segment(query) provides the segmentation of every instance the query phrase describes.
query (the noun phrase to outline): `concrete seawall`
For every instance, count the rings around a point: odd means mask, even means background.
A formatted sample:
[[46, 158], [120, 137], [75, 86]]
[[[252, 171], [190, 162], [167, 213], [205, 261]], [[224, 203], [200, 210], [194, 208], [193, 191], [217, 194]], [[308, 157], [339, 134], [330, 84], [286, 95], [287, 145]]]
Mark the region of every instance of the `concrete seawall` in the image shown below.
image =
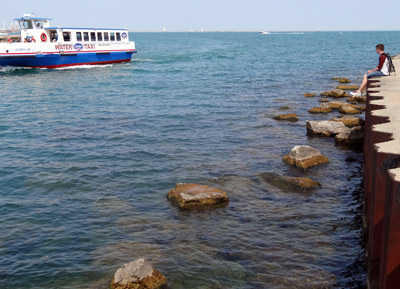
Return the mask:
[[[400, 71], [397, 76], [393, 75], [369, 81], [367, 97], [366, 122], [365, 126], [366, 132], [364, 147], [364, 226], [366, 241], [366, 248], [368, 272], [368, 288], [391, 289], [400, 289], [400, 283]], [[395, 66], [400, 69], [400, 57], [393, 58]]]

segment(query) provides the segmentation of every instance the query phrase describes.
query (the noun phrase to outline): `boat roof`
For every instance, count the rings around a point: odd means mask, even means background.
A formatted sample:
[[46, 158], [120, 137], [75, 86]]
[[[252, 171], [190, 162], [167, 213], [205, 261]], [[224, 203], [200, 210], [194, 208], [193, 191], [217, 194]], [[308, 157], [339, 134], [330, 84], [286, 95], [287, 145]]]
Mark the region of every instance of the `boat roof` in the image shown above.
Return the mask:
[[23, 20], [54, 20], [50, 18], [43, 18], [32, 16], [23, 16], [25, 17], [17, 18], [13, 19], [14, 21]]
[[123, 30], [127, 30], [127, 28], [120, 29], [106, 28], [84, 28], [68, 27], [47, 27], [43, 29], [50, 30], [62, 29], [71, 30], [113, 30], [118, 31]]

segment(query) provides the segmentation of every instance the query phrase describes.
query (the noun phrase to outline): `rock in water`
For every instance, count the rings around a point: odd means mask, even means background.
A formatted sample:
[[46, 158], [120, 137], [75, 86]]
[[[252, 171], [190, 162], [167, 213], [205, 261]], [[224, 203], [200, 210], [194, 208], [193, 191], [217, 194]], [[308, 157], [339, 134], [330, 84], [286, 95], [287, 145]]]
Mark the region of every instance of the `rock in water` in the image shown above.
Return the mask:
[[259, 175], [262, 180], [284, 191], [291, 191], [301, 193], [307, 193], [316, 187], [321, 185], [319, 183], [308, 178], [300, 177], [294, 177], [282, 176], [278, 174], [274, 173], [263, 173]]
[[306, 168], [322, 164], [330, 162], [328, 161], [330, 160], [317, 149], [309, 146], [301, 145], [300, 146], [296, 146], [292, 149], [290, 153], [283, 158], [283, 161], [290, 165], [294, 165], [301, 168]]
[[343, 123], [334, 121], [306, 121], [306, 125], [308, 134], [315, 135], [330, 136], [334, 136], [346, 130], [350, 130]]
[[160, 289], [166, 286], [167, 282], [166, 278], [159, 272], [151, 266], [148, 262], [143, 259], [138, 259], [138, 260], [125, 264], [120, 268], [116, 272], [112, 280], [111, 289]]
[[350, 130], [346, 132], [343, 132], [335, 136], [335, 139], [336, 143], [349, 145], [355, 147], [362, 146], [364, 141], [365, 132], [364, 127], [359, 126], [355, 126], [357, 127], [354, 127]]
[[297, 114], [295, 113], [289, 113], [287, 114], [281, 114], [277, 116], [273, 117], [273, 119], [278, 120], [296, 121], [298, 121], [299, 120]]
[[341, 78], [340, 78], [337, 80], [341, 83], [350, 83], [352, 82], [348, 79], [343, 77]]
[[204, 209], [218, 207], [223, 207], [228, 205], [229, 201], [227, 194], [223, 191], [209, 186], [196, 184], [184, 183], [178, 183], [175, 188], [171, 189], [168, 194], [168, 199], [173, 203], [179, 207], [185, 209]]
[[333, 109], [340, 109], [340, 107], [345, 105], [349, 105], [348, 103], [339, 101], [330, 101], [329, 103], [328, 101], [328, 106]]
[[333, 97], [345, 97], [346, 93], [344, 90], [339, 89], [335, 89], [331, 91], [330, 96]]
[[358, 86], [350, 85], [341, 85], [337, 86], [337, 89], [346, 90], [358, 90], [359, 88]]
[[365, 132], [365, 128], [361, 126], [356, 126], [358, 127], [353, 127], [350, 132], [349, 138], [348, 140], [349, 144], [359, 146], [357, 145], [361, 145], [362, 146], [364, 142]]
[[352, 102], [361, 102], [365, 103], [366, 101], [366, 96], [354, 96], [350, 97], [347, 101]]
[[339, 111], [344, 114], [361, 114], [361, 111], [358, 110], [349, 105], [345, 105], [347, 106], [341, 106]]
[[333, 110], [329, 107], [315, 107], [313, 108], [308, 110], [310, 114], [311, 113], [315, 113], [313, 114], [320, 113], [328, 113], [332, 111]]
[[338, 118], [332, 118], [331, 121], [340, 122], [344, 124], [345, 126], [350, 128], [356, 126], [363, 126], [365, 123], [364, 119], [363, 119], [359, 117], [348, 115], [343, 116]]
[[350, 134], [350, 129], [345, 131], [344, 131], [340, 133], [335, 136], [335, 142], [339, 144], [346, 144], [348, 143], [348, 139]]
[[306, 93], [305, 92], [304, 97], [314, 97], [317, 95], [314, 93]]

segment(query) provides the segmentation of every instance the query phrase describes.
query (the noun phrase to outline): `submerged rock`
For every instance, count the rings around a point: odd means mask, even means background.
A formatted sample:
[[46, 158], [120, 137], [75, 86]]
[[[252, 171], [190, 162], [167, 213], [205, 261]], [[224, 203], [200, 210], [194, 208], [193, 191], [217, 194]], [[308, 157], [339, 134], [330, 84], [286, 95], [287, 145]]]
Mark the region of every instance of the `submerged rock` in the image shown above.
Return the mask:
[[287, 106], [282, 106], [277, 109], [281, 110], [287, 110], [291, 109]]
[[282, 176], [278, 174], [274, 173], [263, 173], [259, 175], [262, 180], [284, 191], [290, 191], [304, 193], [310, 192], [311, 190], [320, 185], [321, 184], [311, 179], [302, 177], [294, 177]]
[[334, 121], [306, 121], [307, 133], [313, 135], [333, 136], [338, 134], [345, 130], [349, 130], [348, 129], [343, 123]]
[[326, 103], [324, 102], [328, 102], [331, 100], [327, 98], [322, 98], [318, 100], [320, 101], [318, 102]]
[[344, 114], [361, 114], [361, 111], [360, 111], [356, 109], [350, 105], [344, 105], [340, 107], [339, 111]]
[[305, 92], [304, 97], [314, 97], [317, 95], [314, 93], [306, 93]]
[[337, 89], [346, 90], [358, 90], [359, 88], [358, 86], [350, 85], [341, 85], [337, 86]]
[[360, 117], [350, 115], [346, 115], [338, 118], [332, 118], [331, 121], [340, 122], [344, 124], [345, 126], [350, 128], [352, 127], [359, 126], [363, 126], [365, 123], [364, 119], [363, 119]]
[[196, 184], [184, 183], [178, 183], [175, 188], [171, 189], [168, 194], [167, 198], [173, 203], [179, 207], [185, 209], [203, 209], [219, 207], [223, 207], [228, 205], [229, 201], [227, 194], [223, 191], [209, 186]]
[[277, 116], [273, 117], [273, 119], [278, 120], [296, 121], [298, 121], [299, 120], [297, 114], [295, 113], [290, 113], [288, 114], [281, 114]]
[[138, 259], [138, 260], [125, 264], [115, 272], [111, 285], [111, 289], [160, 289], [165, 287], [167, 283], [165, 276], [164, 276], [149, 264], [146, 260], [142, 259]]
[[350, 83], [352, 82], [348, 79], [343, 77], [341, 78], [340, 78], [337, 80], [341, 83]]
[[322, 113], [328, 113], [332, 111], [333, 110], [329, 107], [315, 107], [313, 108], [308, 110], [310, 114], [311, 113], [315, 113], [313, 114]]
[[296, 166], [304, 169], [310, 167], [330, 162], [328, 161], [330, 160], [317, 149], [312, 147], [303, 145], [299, 145], [294, 147], [289, 154], [284, 157], [282, 160], [288, 164]]

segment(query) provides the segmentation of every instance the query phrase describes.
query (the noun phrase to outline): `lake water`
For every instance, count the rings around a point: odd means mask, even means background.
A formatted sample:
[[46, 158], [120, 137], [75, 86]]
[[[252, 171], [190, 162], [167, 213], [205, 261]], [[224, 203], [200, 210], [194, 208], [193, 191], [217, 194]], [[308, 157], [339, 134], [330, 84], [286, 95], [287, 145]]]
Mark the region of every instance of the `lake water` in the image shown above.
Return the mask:
[[[339, 114], [311, 115], [306, 110], [319, 105], [318, 98], [304, 98], [305, 91], [319, 93], [336, 87], [333, 76], [346, 76], [359, 83], [364, 72], [377, 66], [376, 43], [384, 42], [393, 55], [400, 51], [400, 32], [309, 32], [304, 34], [212, 33], [135, 33], [138, 52], [128, 64], [50, 70], [44, 69], [2, 69], [0, 75], [0, 288], [60, 288], [64, 289], [107, 288], [115, 271], [124, 263], [144, 257], [168, 278], [170, 288], [363, 288], [365, 284], [364, 251], [361, 225], [362, 157], [360, 153], [335, 146], [332, 138], [306, 137], [305, 120], [329, 119]], [[166, 194], [178, 182], [193, 182], [211, 185], [226, 191], [230, 197], [229, 207], [208, 211], [181, 211], [167, 201]], [[284, 164], [281, 158], [299, 143], [316, 147], [329, 157], [331, 163], [303, 171]], [[264, 182], [260, 175], [265, 172], [275, 172], [283, 175], [311, 177], [321, 183], [321, 187], [308, 194], [282, 191]], [[300, 121], [295, 123], [279, 122], [272, 119], [283, 105], [299, 115]]]

